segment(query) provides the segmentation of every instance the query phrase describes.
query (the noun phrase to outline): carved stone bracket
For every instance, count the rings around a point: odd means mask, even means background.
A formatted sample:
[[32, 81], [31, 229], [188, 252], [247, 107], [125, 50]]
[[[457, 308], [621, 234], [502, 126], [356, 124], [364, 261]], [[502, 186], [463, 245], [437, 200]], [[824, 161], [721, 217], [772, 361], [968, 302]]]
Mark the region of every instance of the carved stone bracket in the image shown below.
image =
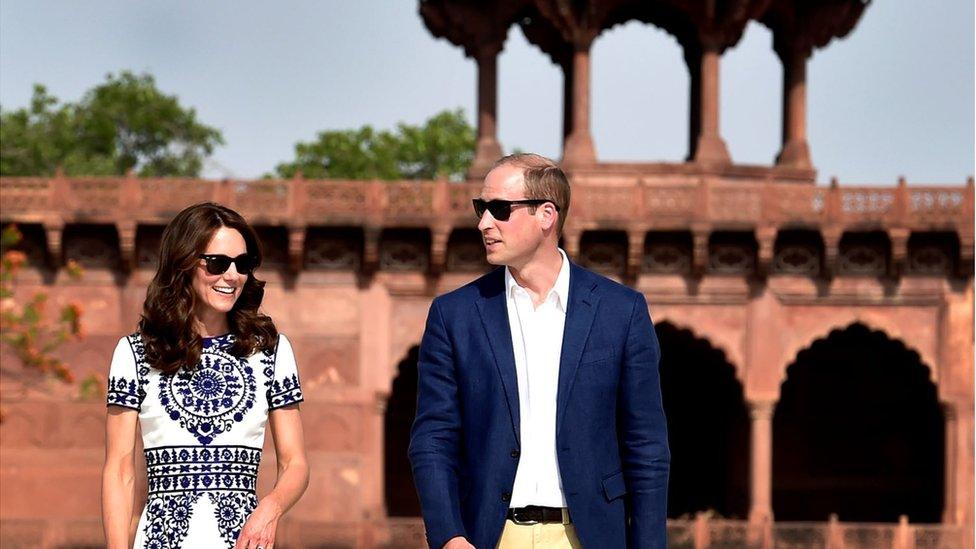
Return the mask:
[[777, 234], [777, 227], [773, 226], [763, 226], [756, 229], [755, 233], [758, 244], [757, 265], [757, 275], [764, 276], [771, 272], [771, 267], [773, 262], [775, 242]]
[[304, 262], [304, 252], [306, 236], [306, 229], [303, 225], [299, 227], [288, 227], [288, 268], [293, 273], [297, 273], [303, 268]]
[[62, 241], [64, 229], [64, 221], [60, 219], [48, 220], [43, 223], [46, 238], [48, 255], [51, 267], [58, 268], [63, 264], [63, 250]]
[[436, 276], [444, 272], [446, 264], [447, 248], [449, 239], [452, 229], [450, 226], [440, 226], [432, 228], [431, 239], [430, 262], [429, 269], [431, 274]]
[[693, 228], [692, 233], [692, 274], [696, 276], [700, 276], [707, 270], [709, 262], [709, 240], [710, 232], [706, 230], [698, 228]]
[[890, 267], [892, 276], [897, 277], [901, 275], [907, 271], [908, 249], [908, 242], [910, 234], [910, 230], [903, 227], [896, 227], [888, 229], [888, 234], [891, 244], [891, 262]]
[[138, 259], [136, 249], [136, 237], [137, 225], [134, 220], [117, 221], [115, 225], [118, 234], [120, 251], [120, 267], [125, 272], [130, 272], [138, 263]]

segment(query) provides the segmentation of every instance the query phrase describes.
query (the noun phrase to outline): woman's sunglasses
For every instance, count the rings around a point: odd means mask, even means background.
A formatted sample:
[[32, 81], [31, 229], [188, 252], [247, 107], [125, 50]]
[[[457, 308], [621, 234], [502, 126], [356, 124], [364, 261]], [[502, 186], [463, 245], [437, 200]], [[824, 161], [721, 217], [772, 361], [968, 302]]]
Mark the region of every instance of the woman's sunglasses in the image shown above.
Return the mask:
[[[546, 199], [532, 199], [510, 200], [495, 199], [488, 201], [480, 198], [472, 199], [475, 212], [479, 220], [482, 218], [486, 210], [490, 212], [493, 218], [498, 221], [508, 221], [511, 215], [513, 207], [519, 205], [527, 205], [536, 206], [553, 201]], [[558, 213], [559, 206], [553, 203]]]
[[238, 273], [244, 275], [250, 274], [253, 269], [257, 266], [257, 261], [254, 256], [247, 254], [242, 254], [234, 258], [221, 254], [200, 254], [199, 257], [205, 260], [207, 272], [211, 275], [219, 275], [225, 273], [233, 262]]

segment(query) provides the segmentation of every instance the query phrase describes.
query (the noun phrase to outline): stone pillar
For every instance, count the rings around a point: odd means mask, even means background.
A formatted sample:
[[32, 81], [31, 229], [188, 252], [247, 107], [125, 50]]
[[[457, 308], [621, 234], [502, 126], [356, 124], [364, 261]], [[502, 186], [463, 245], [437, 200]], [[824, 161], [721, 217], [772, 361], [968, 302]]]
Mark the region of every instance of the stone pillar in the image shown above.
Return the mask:
[[772, 487], [772, 418], [775, 405], [774, 401], [750, 401], [749, 405], [751, 422], [751, 465], [750, 474], [751, 496], [750, 508], [748, 520], [752, 525], [765, 524], [771, 524], [773, 516], [771, 501]]
[[572, 114], [570, 131], [565, 140], [562, 162], [568, 166], [593, 165], [596, 161], [596, 154], [590, 128], [590, 96], [589, 83], [590, 61], [590, 48], [591, 40], [576, 44], [572, 56], [572, 64], [571, 79], [571, 108]]
[[497, 58], [499, 51], [499, 47], [493, 46], [484, 46], [477, 50], [476, 60], [478, 67], [478, 87], [477, 92], [478, 102], [477, 139], [475, 156], [467, 175], [469, 179], [481, 179], [486, 175], [493, 163], [502, 156], [502, 149], [497, 137]]
[[957, 524], [958, 517], [956, 512], [957, 498], [957, 481], [956, 474], [958, 445], [957, 434], [958, 417], [954, 403], [943, 403], [945, 441], [944, 448], [945, 453], [944, 460], [944, 507], [942, 519], [943, 524]]
[[798, 47], [790, 47], [777, 52], [783, 66], [783, 90], [782, 147], [776, 158], [776, 165], [794, 168], [812, 169], [809, 148], [806, 133], [806, 66], [809, 53]]
[[719, 133], [720, 48], [710, 43], [700, 46], [686, 47], [685, 57], [691, 78], [690, 123], [689, 133], [691, 141], [688, 160], [700, 163], [725, 164], [730, 163], [730, 157], [726, 146]]

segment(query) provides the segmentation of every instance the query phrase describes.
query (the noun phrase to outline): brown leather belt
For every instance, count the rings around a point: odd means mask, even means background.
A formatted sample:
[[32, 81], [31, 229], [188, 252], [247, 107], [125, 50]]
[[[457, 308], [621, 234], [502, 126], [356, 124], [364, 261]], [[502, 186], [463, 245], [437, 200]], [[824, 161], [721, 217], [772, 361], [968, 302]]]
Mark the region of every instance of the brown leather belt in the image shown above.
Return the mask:
[[517, 524], [522, 525], [529, 525], [543, 523], [553, 523], [570, 524], [571, 522], [567, 508], [562, 508], [535, 506], [528, 506], [519, 508], [510, 508], [508, 512], [507, 518]]

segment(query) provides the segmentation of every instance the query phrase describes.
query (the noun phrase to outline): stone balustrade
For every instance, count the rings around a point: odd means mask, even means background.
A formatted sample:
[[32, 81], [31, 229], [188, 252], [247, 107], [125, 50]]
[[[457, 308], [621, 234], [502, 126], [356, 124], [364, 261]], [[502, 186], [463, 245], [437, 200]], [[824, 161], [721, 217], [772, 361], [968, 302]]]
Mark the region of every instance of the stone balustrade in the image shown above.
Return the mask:
[[[664, 176], [623, 169], [604, 171], [602, 177], [574, 173], [573, 200], [562, 243], [574, 259], [625, 278], [655, 271], [654, 250], [676, 235], [685, 234], [688, 270], [691, 275], [713, 270], [737, 272], [733, 265], [717, 265], [715, 257], [729, 242], [741, 257], [740, 266], [762, 275], [790, 261], [777, 261], [777, 250], [789, 243], [782, 237], [801, 233], [800, 249], [791, 251], [793, 262], [805, 262], [797, 253], [823, 257], [822, 266], [804, 265], [805, 273], [832, 275], [860, 262], [865, 274], [898, 274], [912, 270], [909, 241], [920, 239], [944, 251], [946, 258], [933, 258], [930, 249], [918, 261], [955, 264], [954, 274], [967, 275], [973, 256], [973, 181], [957, 186], [908, 185], [904, 180], [891, 187], [798, 184], [792, 181], [683, 175]], [[466, 242], [468, 258], [477, 264], [477, 235], [470, 200], [480, 192], [480, 183], [437, 181], [264, 180], [249, 181], [142, 178], [2, 177], [0, 183], [1, 221], [43, 226], [48, 256], [56, 266], [63, 256], [62, 241], [66, 225], [115, 226], [122, 270], [139, 265], [136, 243], [139, 227], [161, 227], [187, 204], [211, 200], [241, 211], [256, 227], [278, 227], [284, 236], [280, 246], [288, 264], [297, 271], [306, 266], [308, 233], [338, 228], [353, 229], [362, 249], [355, 264], [368, 271], [398, 263], [384, 260], [381, 243], [407, 243], [391, 256], [423, 259], [405, 262], [404, 271], [416, 266], [437, 274], [457, 263], [448, 256], [448, 241]], [[845, 239], [853, 252], [846, 262], [843, 249]]]

